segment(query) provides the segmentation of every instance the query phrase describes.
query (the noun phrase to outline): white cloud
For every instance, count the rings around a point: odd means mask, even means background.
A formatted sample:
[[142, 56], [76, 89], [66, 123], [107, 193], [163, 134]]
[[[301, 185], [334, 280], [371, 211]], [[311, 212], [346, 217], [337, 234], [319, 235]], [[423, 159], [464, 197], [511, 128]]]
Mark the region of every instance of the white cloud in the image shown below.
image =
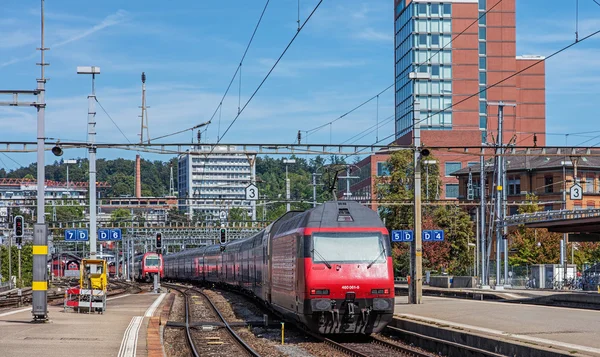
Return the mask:
[[380, 41], [389, 42], [393, 41], [393, 34], [389, 31], [384, 32], [382, 31], [377, 31], [372, 28], [368, 27], [354, 34], [356, 38], [369, 41]]
[[38, 41], [37, 37], [33, 33], [28, 33], [22, 30], [16, 30], [14, 31], [10, 31], [4, 32], [0, 39], [0, 49], [10, 49], [15, 48], [32, 45]]

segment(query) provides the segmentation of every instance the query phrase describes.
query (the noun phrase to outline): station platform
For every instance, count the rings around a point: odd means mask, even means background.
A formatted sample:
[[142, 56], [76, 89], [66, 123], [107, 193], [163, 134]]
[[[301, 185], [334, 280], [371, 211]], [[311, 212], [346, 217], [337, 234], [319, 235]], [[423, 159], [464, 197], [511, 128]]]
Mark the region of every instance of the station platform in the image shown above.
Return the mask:
[[512, 341], [523, 345], [534, 346], [554, 351], [561, 351], [567, 355], [590, 356], [600, 356], [600, 341], [597, 337], [600, 330], [600, 311], [559, 307], [519, 304], [509, 304], [501, 302], [458, 299], [424, 296], [421, 305], [408, 304], [408, 296], [396, 296], [395, 314], [397, 319], [427, 324], [438, 327], [460, 332], [461, 334], [470, 333], [483, 336], [502, 341]]
[[68, 310], [64, 312], [62, 306], [48, 306], [49, 319], [48, 323], [32, 323], [31, 307], [5, 311], [0, 312], [0, 355], [4, 357], [38, 356], [53, 357], [78, 355], [122, 357], [147, 356], [146, 333], [149, 318], [158, 311], [158, 307], [164, 298], [165, 294], [146, 294], [122, 295], [107, 299], [107, 308], [104, 314], [95, 314], [78, 313]]

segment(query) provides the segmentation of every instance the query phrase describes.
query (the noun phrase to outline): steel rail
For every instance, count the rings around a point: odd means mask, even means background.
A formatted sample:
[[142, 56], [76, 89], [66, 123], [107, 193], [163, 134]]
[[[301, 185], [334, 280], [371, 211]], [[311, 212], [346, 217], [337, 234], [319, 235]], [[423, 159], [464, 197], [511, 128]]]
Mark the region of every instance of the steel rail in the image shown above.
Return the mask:
[[260, 357], [261, 355], [257, 353], [254, 349], [244, 342], [242, 338], [235, 332], [212, 301], [205, 293], [200, 290], [196, 288], [192, 288], [190, 289], [200, 294], [205, 297], [213, 311], [217, 314], [220, 320], [221, 320], [225, 327], [229, 332], [231, 336], [233, 336], [237, 343], [247, 352], [254, 357]]
[[163, 284], [163, 286], [169, 287], [177, 291], [183, 295], [185, 303], [185, 321], [186, 339], [192, 353], [194, 357], [198, 357], [200, 356], [197, 351], [195, 344], [191, 335], [191, 330], [189, 322], [190, 318], [189, 297], [186, 290], [184, 291], [182, 287], [176, 285], [168, 284]]

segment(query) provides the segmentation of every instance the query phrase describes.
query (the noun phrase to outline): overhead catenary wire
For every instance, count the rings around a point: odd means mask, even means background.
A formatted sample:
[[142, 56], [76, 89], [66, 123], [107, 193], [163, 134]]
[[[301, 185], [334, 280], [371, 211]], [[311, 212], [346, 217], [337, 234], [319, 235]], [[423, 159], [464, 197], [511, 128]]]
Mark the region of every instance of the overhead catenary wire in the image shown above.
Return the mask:
[[133, 143], [128, 139], [128, 138], [117, 124], [103, 106], [98, 100], [97, 97], [94, 97], [96, 101], [99, 105], [103, 111], [114, 125], [126, 140], [131, 144]]

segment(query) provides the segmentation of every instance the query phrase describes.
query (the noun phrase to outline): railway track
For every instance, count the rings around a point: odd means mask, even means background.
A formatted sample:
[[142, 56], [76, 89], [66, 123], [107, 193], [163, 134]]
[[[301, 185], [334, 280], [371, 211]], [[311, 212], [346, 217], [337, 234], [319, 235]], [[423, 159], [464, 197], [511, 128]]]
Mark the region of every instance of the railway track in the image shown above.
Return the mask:
[[[220, 354], [237, 356], [241, 353], [249, 356], [260, 357], [260, 355], [249, 346], [234, 330], [229, 324], [208, 296], [199, 289], [170, 284], [163, 284], [163, 286], [168, 287], [179, 292], [184, 297], [185, 307], [185, 319], [184, 326], [167, 324], [167, 327], [185, 327], [187, 342], [193, 356], [199, 356], [214, 353], [217, 348]], [[202, 328], [205, 333], [201, 336], [196, 332], [196, 328]], [[227, 344], [227, 340], [231, 340], [235, 344]], [[203, 344], [196, 343], [202, 338]], [[197, 321], [198, 317], [205, 321]], [[197, 301], [203, 299], [203, 303]], [[220, 329], [221, 325], [225, 329]]]
[[[20, 307], [31, 304], [32, 296], [32, 290], [29, 288], [25, 288], [21, 290], [21, 296], [18, 296], [17, 290], [16, 291], [0, 296], [0, 309]], [[107, 296], [116, 296], [127, 292], [131, 294], [135, 294], [142, 291], [138, 284], [119, 281], [112, 281], [109, 285], [109, 291]], [[48, 291], [47, 298], [48, 303], [53, 303], [64, 298], [64, 290], [65, 290], [71, 286], [68, 284], [63, 283], [58, 285], [63, 291]]]

